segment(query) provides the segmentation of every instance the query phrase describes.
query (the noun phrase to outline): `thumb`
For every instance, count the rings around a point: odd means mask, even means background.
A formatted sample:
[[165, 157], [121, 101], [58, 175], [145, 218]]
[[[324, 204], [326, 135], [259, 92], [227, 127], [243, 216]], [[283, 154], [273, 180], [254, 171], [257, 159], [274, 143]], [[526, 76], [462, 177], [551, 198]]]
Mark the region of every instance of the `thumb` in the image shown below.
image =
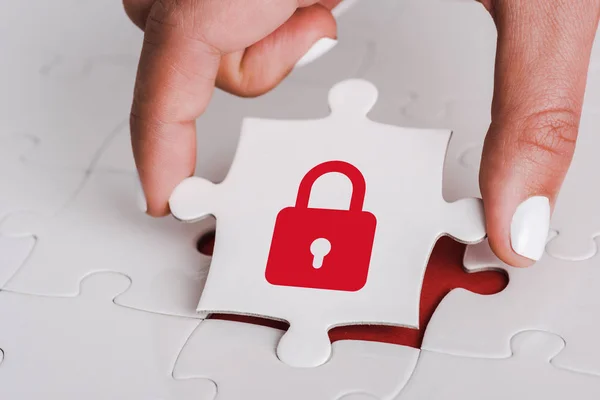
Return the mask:
[[600, 4], [597, 0], [506, 0], [485, 3], [495, 19], [498, 32], [494, 96], [492, 106], [492, 120], [484, 145], [480, 176], [480, 185], [485, 208], [487, 229], [490, 246], [499, 258], [512, 266], [526, 266], [542, 257], [548, 234], [551, 212], [574, 153], [591, 50], [598, 24]]
[[293, 68], [307, 63], [328, 51], [337, 44], [337, 29], [336, 22], [330, 11], [324, 5], [314, 4], [308, 7], [298, 8], [290, 18], [273, 32], [264, 38], [243, 50], [226, 54], [222, 57], [216, 81], [216, 86], [235, 95], [250, 97], [260, 95], [275, 87]]

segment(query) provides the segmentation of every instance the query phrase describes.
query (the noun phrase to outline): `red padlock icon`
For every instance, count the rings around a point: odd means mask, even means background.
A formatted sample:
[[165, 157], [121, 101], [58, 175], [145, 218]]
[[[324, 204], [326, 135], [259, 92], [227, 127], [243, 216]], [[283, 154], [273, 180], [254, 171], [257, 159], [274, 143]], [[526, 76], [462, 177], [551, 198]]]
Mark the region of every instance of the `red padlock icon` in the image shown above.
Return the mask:
[[[358, 291], [366, 284], [377, 222], [373, 214], [363, 210], [366, 187], [365, 179], [362, 174], [355, 166], [343, 161], [328, 161], [316, 166], [305, 175], [300, 184], [295, 206], [282, 209], [277, 216], [265, 273], [267, 281], [274, 285], [345, 291]], [[331, 172], [338, 172], [349, 178], [352, 184], [352, 192], [349, 210], [314, 208], [308, 207], [312, 186], [319, 177]]]

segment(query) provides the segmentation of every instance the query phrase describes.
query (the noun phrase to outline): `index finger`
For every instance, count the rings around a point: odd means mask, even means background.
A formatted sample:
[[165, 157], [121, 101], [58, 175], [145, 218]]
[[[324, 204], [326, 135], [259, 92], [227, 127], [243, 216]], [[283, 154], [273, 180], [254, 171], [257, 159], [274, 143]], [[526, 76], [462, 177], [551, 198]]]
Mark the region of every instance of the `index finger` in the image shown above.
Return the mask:
[[168, 213], [168, 199], [176, 185], [194, 173], [196, 162], [196, 136], [195, 121], [205, 110], [212, 95], [222, 55], [243, 49], [269, 35], [292, 16], [298, 6], [308, 6], [318, 0], [290, 0], [274, 2], [270, 0], [162, 0], [154, 2], [146, 22], [144, 40], [138, 70], [130, 118], [131, 136], [134, 156], [145, 198], [146, 212], [154, 216], [161, 216]]

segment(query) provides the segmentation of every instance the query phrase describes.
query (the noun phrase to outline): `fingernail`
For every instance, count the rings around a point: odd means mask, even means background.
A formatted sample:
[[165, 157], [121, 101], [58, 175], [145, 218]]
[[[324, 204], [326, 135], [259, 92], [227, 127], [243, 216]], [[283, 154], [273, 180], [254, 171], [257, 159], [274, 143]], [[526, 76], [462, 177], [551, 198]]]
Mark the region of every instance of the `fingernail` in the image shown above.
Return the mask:
[[548, 198], [543, 196], [534, 196], [526, 200], [519, 205], [516, 210], [511, 223], [511, 229], [510, 233], [511, 245], [514, 252], [522, 256], [535, 261], [539, 260], [543, 254], [549, 231], [550, 219], [550, 203]]
[[136, 179], [136, 201], [138, 208], [144, 213], [148, 212], [147, 211], [147, 204], [145, 196], [139, 177], [137, 178]]
[[357, 0], [344, 0], [339, 3], [331, 10], [332, 14], [336, 19], [340, 17], [341, 15], [347, 11], [359, 1]]
[[322, 38], [315, 43], [313, 45], [297, 63], [296, 62], [295, 68], [302, 67], [314, 61], [331, 50], [332, 48], [336, 46], [338, 42], [336, 39], [326, 38]]

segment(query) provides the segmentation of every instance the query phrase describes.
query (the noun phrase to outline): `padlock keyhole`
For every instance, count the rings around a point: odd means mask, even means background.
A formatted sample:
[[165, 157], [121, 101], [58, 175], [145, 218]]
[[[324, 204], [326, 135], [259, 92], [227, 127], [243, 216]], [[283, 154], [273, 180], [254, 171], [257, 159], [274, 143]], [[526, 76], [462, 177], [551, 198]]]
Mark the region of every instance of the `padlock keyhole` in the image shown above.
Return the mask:
[[317, 238], [312, 242], [310, 247], [310, 251], [313, 256], [313, 260], [312, 264], [313, 268], [318, 269], [322, 267], [325, 256], [331, 251], [331, 244], [328, 239], [322, 238]]

